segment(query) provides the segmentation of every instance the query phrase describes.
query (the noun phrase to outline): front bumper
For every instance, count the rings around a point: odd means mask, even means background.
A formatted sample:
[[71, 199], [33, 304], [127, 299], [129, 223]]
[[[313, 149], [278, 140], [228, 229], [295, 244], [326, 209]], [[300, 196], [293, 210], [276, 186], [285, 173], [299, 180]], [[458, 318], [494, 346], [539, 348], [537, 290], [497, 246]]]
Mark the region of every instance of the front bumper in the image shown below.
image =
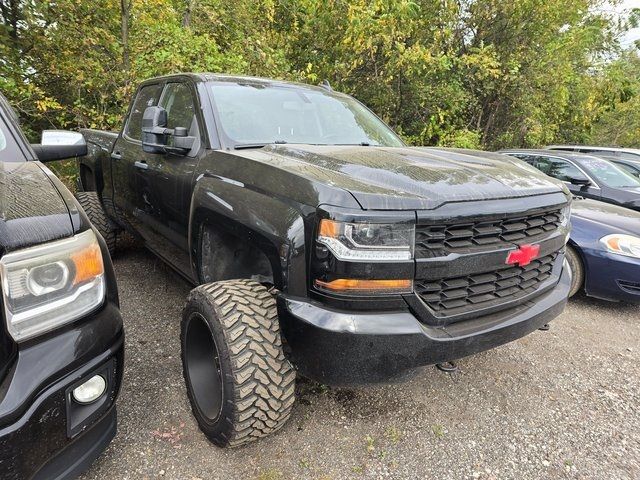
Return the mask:
[[[116, 433], [116, 419], [115, 402], [121, 385], [124, 349], [124, 336], [120, 314], [115, 304], [108, 302], [97, 312], [60, 332], [53, 332], [44, 340], [27, 344], [19, 350], [17, 357], [0, 386], [0, 478], [10, 480], [70, 479], [84, 471], [107, 446]], [[71, 389], [97, 373], [107, 378], [107, 392], [91, 405], [79, 405], [71, 399]]]
[[352, 312], [331, 310], [318, 303], [279, 296], [278, 303], [280, 321], [293, 363], [303, 375], [328, 385], [353, 385], [394, 381], [417, 367], [450, 361], [496, 347], [527, 335], [550, 321], [562, 312], [566, 304], [570, 286], [570, 273], [564, 268], [557, 287], [548, 292], [509, 310], [440, 327], [427, 325], [420, 322], [410, 311], [390, 312]]
[[586, 293], [590, 296], [611, 301], [635, 303], [640, 303], [640, 259], [625, 256], [594, 249], [584, 249], [582, 253], [586, 268], [585, 287]]

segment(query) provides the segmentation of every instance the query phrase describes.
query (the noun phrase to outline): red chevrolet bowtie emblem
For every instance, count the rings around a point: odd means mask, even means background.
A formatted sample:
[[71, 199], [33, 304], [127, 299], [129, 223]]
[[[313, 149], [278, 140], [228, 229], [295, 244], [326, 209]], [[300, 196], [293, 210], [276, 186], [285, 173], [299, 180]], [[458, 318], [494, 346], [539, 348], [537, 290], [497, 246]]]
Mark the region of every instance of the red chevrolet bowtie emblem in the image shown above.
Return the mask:
[[538, 257], [540, 249], [540, 245], [534, 245], [526, 244], [519, 247], [519, 249], [511, 251], [508, 255], [506, 260], [506, 264], [517, 264], [521, 266], [525, 266], [529, 264], [533, 260]]

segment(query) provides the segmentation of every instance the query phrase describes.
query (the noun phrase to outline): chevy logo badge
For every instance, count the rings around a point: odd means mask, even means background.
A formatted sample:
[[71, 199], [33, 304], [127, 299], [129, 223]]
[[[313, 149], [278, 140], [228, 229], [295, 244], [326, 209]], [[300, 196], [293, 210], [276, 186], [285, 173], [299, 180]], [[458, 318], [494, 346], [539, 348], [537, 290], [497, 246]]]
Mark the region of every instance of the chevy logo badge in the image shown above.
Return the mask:
[[534, 245], [526, 244], [521, 246], [516, 250], [510, 251], [508, 255], [505, 263], [510, 265], [515, 264], [521, 266], [525, 266], [531, 263], [531, 261], [537, 258], [539, 254], [540, 249], [540, 245]]

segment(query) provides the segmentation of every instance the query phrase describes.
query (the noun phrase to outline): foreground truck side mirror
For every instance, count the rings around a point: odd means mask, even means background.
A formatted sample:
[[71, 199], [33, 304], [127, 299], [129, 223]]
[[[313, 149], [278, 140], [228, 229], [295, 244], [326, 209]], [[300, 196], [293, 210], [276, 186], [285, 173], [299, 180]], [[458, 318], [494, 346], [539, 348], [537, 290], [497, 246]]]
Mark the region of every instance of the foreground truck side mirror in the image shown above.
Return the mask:
[[145, 109], [142, 121], [142, 143], [143, 151], [147, 153], [159, 153], [172, 152], [180, 154], [187, 154], [193, 147], [197, 138], [188, 135], [188, 129], [180, 126], [173, 129], [167, 128], [168, 119], [166, 110], [158, 106], [150, 106]]
[[40, 144], [30, 144], [41, 163], [78, 157], [87, 155], [87, 145], [83, 135], [77, 132], [62, 130], [43, 130]]

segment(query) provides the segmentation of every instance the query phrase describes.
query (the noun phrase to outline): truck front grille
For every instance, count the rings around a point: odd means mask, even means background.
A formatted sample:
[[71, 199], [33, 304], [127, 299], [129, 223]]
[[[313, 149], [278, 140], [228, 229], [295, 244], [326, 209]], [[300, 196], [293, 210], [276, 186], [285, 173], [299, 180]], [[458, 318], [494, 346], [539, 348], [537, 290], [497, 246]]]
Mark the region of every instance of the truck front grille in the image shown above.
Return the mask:
[[561, 209], [551, 211], [515, 217], [464, 223], [440, 223], [425, 225], [419, 225], [416, 230], [416, 258], [429, 258], [460, 250], [479, 249], [529, 240], [555, 230], [561, 225], [562, 219]]
[[446, 316], [464, 313], [507, 302], [511, 302], [536, 291], [544, 281], [550, 278], [558, 252], [537, 259], [525, 266], [508, 266], [484, 273], [442, 279], [438, 281], [416, 280], [415, 291], [426, 304], [437, 314], [441, 316]]

